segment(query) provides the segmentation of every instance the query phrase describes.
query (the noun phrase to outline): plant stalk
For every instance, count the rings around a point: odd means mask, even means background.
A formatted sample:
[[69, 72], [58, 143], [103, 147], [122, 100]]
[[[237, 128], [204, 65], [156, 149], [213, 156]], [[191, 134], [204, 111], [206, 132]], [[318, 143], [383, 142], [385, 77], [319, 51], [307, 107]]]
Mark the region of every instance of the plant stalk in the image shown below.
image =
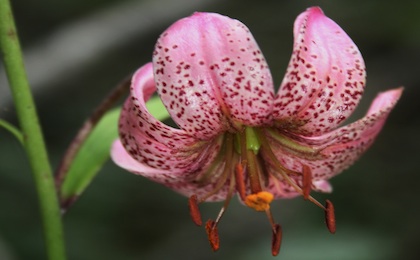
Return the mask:
[[65, 259], [65, 251], [61, 218], [58, 200], [51, 169], [38, 117], [25, 70], [22, 53], [9, 0], [0, 0], [0, 44], [3, 61], [8, 79], [21, 129], [24, 137], [24, 146], [30, 163], [37, 192], [42, 220], [47, 254], [49, 260], [58, 260]]

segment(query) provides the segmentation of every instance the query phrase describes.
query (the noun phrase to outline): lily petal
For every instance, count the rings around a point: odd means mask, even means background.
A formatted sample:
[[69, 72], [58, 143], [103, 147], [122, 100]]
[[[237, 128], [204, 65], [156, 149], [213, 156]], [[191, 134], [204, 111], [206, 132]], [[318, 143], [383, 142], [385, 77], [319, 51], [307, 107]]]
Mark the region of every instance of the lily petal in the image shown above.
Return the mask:
[[333, 21], [324, 15], [321, 9], [314, 6], [303, 13], [296, 19], [294, 27], [294, 42], [293, 53], [286, 73], [275, 100], [274, 117], [277, 121], [277, 125], [306, 136], [319, 136], [335, 128], [347, 118], [348, 118], [358, 104], [364, 90], [366, 73], [363, 59], [357, 47], [347, 34]]
[[331, 193], [333, 189], [332, 186], [329, 181], [323, 180], [316, 180], [311, 184], [313, 185], [312, 189], [319, 192], [327, 193]]
[[[200, 197], [206, 194], [214, 188], [213, 184], [202, 186], [189, 180], [186, 176], [174, 175], [172, 171], [153, 168], [134, 159], [126, 150], [120, 141], [116, 140], [113, 144], [111, 150], [111, 158], [118, 166], [131, 172], [145, 177], [151, 180], [164, 185], [173, 190], [188, 197], [194, 194]], [[229, 188], [226, 186], [221, 189], [218, 193], [211, 196], [205, 201], [219, 201], [225, 199]]]
[[139, 162], [159, 170], [171, 170], [173, 175], [182, 174], [194, 174], [206, 165], [206, 161], [214, 158], [217, 153], [216, 148], [217, 142], [201, 142], [184, 131], [170, 127], [161, 122], [152, 116], [148, 111], [145, 103], [156, 90], [153, 75], [153, 70], [150, 62], [138, 70], [133, 76], [130, 96], [125, 103], [120, 117], [119, 126], [120, 139], [126, 150], [133, 158]]
[[[365, 117], [351, 124], [347, 125], [327, 134], [309, 139], [307, 143], [317, 143], [317, 147], [312, 147], [320, 150], [320, 154], [321, 158], [308, 158], [300, 157], [287, 151], [274, 138], [271, 144], [273, 151], [280, 162], [287, 168], [298, 172], [302, 172], [302, 165], [308, 165], [312, 170], [313, 181], [327, 180], [341, 172], [347, 168], [357, 160], [370, 146], [381, 130], [389, 114], [402, 94], [403, 88], [397, 88], [379, 94], [373, 102]], [[305, 143], [305, 138], [301, 137], [299, 143]]]
[[[335, 130], [337, 132], [330, 134], [337, 136], [333, 143], [323, 150], [322, 153], [330, 158], [323, 162], [324, 167], [328, 168], [332, 171], [324, 177], [329, 179], [348, 167], [362, 155], [370, 146], [372, 144], [384, 125], [389, 114], [396, 104], [402, 94], [403, 88], [397, 88], [379, 94], [372, 103], [366, 116], [359, 120], [353, 123]], [[322, 174], [318, 174], [318, 177], [322, 177]]]
[[236, 128], [243, 124], [250, 126], [266, 124], [271, 121], [272, 101], [274, 97], [272, 78], [264, 58], [256, 42], [246, 26], [237, 20], [217, 14], [209, 13], [196, 13], [191, 16], [180, 20], [175, 23], [162, 34], [156, 45], [153, 60], [156, 84], [160, 97], [174, 120], [180, 128], [192, 135], [205, 140], [231, 128]]

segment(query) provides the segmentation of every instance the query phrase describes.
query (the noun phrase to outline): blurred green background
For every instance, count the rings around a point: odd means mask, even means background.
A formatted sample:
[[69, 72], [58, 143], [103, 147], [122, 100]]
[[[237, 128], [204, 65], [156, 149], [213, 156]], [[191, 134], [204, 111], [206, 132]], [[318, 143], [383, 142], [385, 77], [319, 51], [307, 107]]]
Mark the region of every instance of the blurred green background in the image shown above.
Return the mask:
[[[354, 117], [362, 117], [377, 92], [404, 85], [405, 92], [373, 147], [352, 167], [332, 180], [335, 193], [314, 195], [321, 201], [328, 198], [335, 203], [338, 228], [336, 235], [330, 235], [324, 225], [324, 213], [318, 208], [300, 198], [275, 202], [272, 206], [275, 219], [283, 225], [283, 243], [279, 259], [382, 259], [420, 259], [418, 236], [420, 232], [419, 152], [420, 108], [420, 64], [420, 1], [362, 0], [328, 1], [280, 0], [251, 1], [247, 0], [92, 0], [30, 1], [12, 1], [26, 60], [29, 77], [33, 88], [52, 161], [55, 167], [66, 147], [84, 120], [106, 94], [125, 76], [150, 60], [154, 44], [160, 33], [174, 21], [195, 11], [214, 11], [239, 19], [251, 29], [267, 59], [277, 86], [281, 81], [292, 50], [292, 27], [295, 17], [309, 6], [318, 5], [350, 35], [364, 55], [368, 74], [366, 93]], [[203, 228], [198, 228], [191, 221], [188, 213], [187, 199], [157, 184], [119, 169], [109, 161], [89, 188], [64, 217], [65, 233], [69, 259], [270, 259], [271, 231], [265, 216], [242, 206], [235, 199], [220, 224], [221, 250], [212, 254]], [[38, 205], [30, 171], [23, 150], [10, 134], [0, 128], [0, 259], [45, 259]], [[3, 71], [0, 80], [0, 117], [16, 123], [15, 113]], [[201, 205], [203, 219], [215, 218], [222, 204], [217, 203]]]

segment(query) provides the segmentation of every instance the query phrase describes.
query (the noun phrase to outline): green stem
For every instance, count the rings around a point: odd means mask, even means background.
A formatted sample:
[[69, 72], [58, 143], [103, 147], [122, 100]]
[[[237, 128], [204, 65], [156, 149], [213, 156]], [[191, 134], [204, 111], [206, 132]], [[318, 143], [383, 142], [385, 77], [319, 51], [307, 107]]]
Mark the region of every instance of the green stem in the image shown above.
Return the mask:
[[0, 44], [3, 60], [13, 97], [20, 125], [24, 138], [24, 145], [32, 170], [40, 205], [40, 209], [42, 217], [47, 254], [50, 260], [56, 260], [65, 259], [65, 252], [62, 226], [58, 200], [46, 149], [33, 100], [24, 66], [22, 54], [9, 0], [0, 0]]
[[19, 129], [18, 129], [14, 126], [8, 122], [2, 119], [0, 119], [0, 126], [4, 128], [10, 132], [23, 146], [24, 144], [24, 140], [23, 135], [20, 131]]

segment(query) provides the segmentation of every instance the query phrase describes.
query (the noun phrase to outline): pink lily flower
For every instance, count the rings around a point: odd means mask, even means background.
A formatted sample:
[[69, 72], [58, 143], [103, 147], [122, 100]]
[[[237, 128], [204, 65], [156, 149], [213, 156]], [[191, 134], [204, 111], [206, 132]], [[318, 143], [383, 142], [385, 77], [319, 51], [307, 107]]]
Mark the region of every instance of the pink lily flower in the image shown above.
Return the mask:
[[[202, 225], [198, 204], [207, 201], [225, 201], [217, 219], [206, 222], [206, 229], [213, 251], [219, 248], [217, 226], [232, 197], [236, 194], [243, 203], [251, 208], [266, 213], [272, 227], [272, 254], [278, 255], [281, 241], [281, 226], [275, 222], [270, 210], [270, 204], [273, 199], [290, 198], [300, 195], [325, 210], [327, 226], [331, 233], [335, 232], [334, 206], [328, 199], [325, 207], [310, 195], [311, 190], [330, 193], [332, 189], [328, 180], [348, 167], [363, 154], [373, 142], [402, 93], [402, 87], [378, 94], [364, 118], [345, 126], [339, 127], [351, 114], [358, 104], [364, 90], [366, 73], [363, 59], [357, 47], [345, 32], [333, 21], [324, 15], [320, 8], [313, 6], [298, 16], [294, 25], [294, 43], [292, 56], [285, 76], [276, 95], [269, 68], [256, 42], [247, 27], [239, 21], [218, 14], [208, 13], [196, 13], [173, 24], [158, 39], [153, 56], [153, 62], [143, 66], [133, 76], [130, 96], [123, 107], [119, 123], [120, 139], [114, 143], [111, 151], [114, 162], [123, 168], [162, 184], [188, 197], [191, 216], [197, 225]], [[180, 128], [173, 128], [155, 119], [147, 109], [145, 103], [156, 90], [172, 118]]]

